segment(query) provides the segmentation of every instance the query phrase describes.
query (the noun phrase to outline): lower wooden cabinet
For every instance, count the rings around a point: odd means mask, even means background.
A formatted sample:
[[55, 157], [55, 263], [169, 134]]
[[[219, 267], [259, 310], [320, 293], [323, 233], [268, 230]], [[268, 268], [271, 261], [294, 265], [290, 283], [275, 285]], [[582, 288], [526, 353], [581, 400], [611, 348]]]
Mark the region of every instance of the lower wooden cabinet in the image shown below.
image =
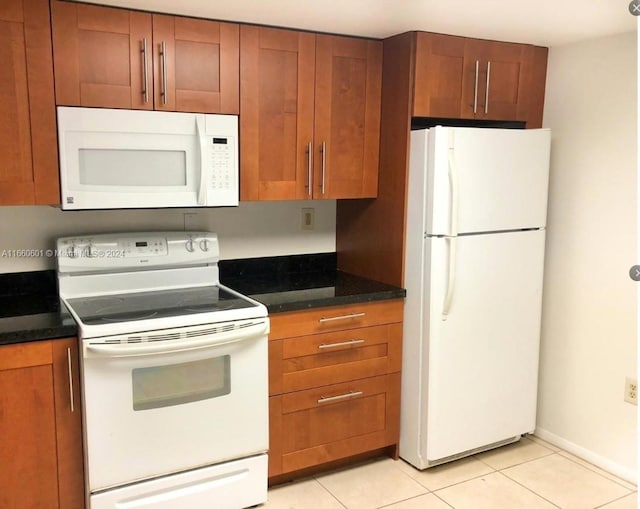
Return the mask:
[[[399, 433], [400, 384], [403, 301], [397, 300], [367, 304], [322, 308], [309, 311], [277, 314], [271, 317], [271, 331], [269, 350], [270, 398], [270, 429], [269, 474], [271, 478], [363, 453], [397, 445]], [[286, 337], [287, 332], [304, 334]]]
[[79, 387], [77, 338], [71, 338], [10, 345], [0, 347], [0, 455], [2, 459], [2, 474], [0, 478], [0, 507], [13, 508], [80, 509], [84, 508], [84, 489], [80, 398]]

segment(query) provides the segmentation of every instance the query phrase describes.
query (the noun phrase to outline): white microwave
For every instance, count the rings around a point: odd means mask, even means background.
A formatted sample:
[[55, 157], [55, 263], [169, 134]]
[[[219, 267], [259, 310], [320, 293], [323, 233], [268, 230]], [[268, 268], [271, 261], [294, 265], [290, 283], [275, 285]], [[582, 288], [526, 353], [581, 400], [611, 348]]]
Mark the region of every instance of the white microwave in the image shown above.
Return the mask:
[[204, 114], [69, 107], [57, 107], [62, 209], [101, 209], [238, 206], [238, 117], [232, 115]]

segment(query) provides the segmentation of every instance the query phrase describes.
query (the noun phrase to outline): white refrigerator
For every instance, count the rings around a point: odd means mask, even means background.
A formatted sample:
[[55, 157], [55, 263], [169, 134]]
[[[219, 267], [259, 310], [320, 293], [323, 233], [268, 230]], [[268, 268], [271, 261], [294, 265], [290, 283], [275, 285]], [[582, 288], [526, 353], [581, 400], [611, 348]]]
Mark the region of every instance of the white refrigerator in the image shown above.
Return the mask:
[[400, 456], [420, 470], [517, 440], [535, 429], [542, 289], [550, 142], [549, 129], [528, 130], [436, 127], [411, 133], [411, 141], [405, 265], [405, 300], [400, 443]]

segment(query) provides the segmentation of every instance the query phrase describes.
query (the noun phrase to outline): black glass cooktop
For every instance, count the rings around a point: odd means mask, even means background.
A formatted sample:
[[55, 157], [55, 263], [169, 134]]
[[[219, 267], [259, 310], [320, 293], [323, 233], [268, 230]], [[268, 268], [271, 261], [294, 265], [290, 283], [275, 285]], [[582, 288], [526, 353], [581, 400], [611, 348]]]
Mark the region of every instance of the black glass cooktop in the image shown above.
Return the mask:
[[243, 298], [229, 292], [217, 286], [201, 287], [148, 292], [143, 292], [70, 299], [66, 302], [75, 312], [84, 324], [95, 325], [187, 315], [201, 313], [207, 313], [253, 307], [253, 303]]

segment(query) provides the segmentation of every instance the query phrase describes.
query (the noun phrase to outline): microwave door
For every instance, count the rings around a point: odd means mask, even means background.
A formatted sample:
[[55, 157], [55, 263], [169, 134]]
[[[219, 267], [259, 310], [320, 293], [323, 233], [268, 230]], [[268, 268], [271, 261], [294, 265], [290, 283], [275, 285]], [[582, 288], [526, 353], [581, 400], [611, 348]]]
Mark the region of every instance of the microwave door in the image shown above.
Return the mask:
[[169, 135], [136, 133], [67, 133], [66, 150], [67, 161], [62, 163], [63, 208], [68, 209], [170, 207], [192, 207], [198, 205], [198, 190], [200, 182], [200, 160], [197, 140], [194, 135], [173, 134]]

